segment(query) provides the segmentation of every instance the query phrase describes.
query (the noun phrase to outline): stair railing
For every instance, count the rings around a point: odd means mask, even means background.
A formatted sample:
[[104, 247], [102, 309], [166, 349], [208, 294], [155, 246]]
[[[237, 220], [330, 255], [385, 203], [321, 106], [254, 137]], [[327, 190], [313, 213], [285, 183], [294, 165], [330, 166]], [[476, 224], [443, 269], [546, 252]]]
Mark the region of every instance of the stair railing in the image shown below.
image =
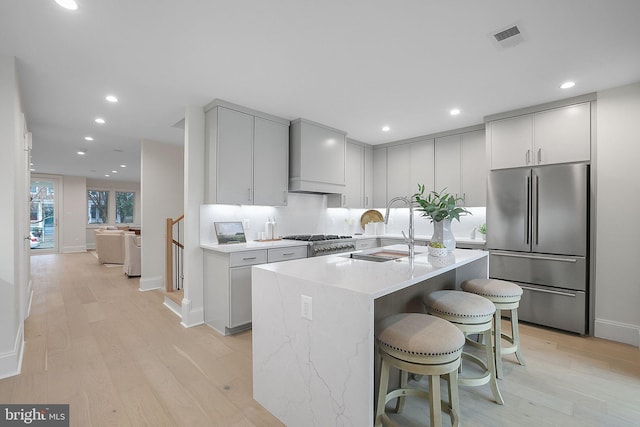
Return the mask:
[[184, 233], [184, 224], [182, 221], [184, 218], [184, 214], [175, 219], [169, 218], [166, 219], [166, 245], [165, 292], [172, 292], [182, 289], [184, 277], [183, 260], [184, 245], [180, 240]]

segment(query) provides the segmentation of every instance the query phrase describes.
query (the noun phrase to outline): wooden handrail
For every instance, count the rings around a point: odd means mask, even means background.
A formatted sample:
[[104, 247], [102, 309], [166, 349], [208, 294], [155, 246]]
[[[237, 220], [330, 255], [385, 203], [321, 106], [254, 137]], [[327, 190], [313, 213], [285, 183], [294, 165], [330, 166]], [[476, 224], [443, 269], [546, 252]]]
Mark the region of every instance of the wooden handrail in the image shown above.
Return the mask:
[[165, 261], [165, 292], [172, 292], [173, 290], [173, 245], [175, 245], [184, 250], [184, 245], [174, 239], [173, 238], [173, 228], [175, 224], [184, 219], [184, 213], [175, 219], [169, 218], [166, 219], [166, 246], [165, 250], [166, 254]]

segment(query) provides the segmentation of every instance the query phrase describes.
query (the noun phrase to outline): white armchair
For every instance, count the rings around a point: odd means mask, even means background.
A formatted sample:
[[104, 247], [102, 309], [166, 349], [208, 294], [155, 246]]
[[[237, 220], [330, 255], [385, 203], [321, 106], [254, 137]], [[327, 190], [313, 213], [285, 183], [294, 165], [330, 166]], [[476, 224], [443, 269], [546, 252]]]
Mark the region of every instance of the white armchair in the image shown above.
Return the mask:
[[98, 261], [103, 264], [123, 264], [124, 260], [124, 231], [116, 230], [97, 230], [95, 233], [95, 238], [96, 252], [98, 256]]
[[123, 268], [125, 275], [132, 277], [141, 275], [141, 237], [134, 234], [125, 234], [124, 263]]

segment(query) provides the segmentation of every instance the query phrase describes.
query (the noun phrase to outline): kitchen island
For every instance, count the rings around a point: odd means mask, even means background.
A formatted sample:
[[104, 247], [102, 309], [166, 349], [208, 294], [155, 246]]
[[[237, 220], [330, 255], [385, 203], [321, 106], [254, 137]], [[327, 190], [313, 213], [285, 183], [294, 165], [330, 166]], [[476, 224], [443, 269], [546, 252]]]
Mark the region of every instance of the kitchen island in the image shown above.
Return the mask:
[[[375, 383], [374, 329], [380, 319], [397, 312], [424, 312], [422, 301], [424, 295], [435, 290], [457, 288], [463, 280], [488, 276], [488, 259], [486, 251], [457, 249], [444, 258], [435, 258], [428, 256], [426, 247], [417, 247], [414, 260], [403, 257], [383, 262], [349, 258], [349, 254], [331, 255], [252, 267], [253, 347], [253, 397], [286, 425], [343, 426], [373, 426]], [[406, 245], [394, 245], [367, 251], [406, 252]]]

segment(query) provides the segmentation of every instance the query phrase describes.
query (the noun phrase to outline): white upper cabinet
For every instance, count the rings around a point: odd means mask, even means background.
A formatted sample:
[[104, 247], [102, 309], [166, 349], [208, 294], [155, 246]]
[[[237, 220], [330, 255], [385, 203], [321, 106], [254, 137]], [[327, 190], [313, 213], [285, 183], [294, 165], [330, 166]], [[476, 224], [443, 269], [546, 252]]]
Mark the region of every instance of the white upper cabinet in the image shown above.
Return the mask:
[[328, 207], [364, 208], [365, 162], [365, 146], [347, 141], [346, 146], [346, 164], [345, 187], [341, 194], [328, 194]]
[[435, 139], [435, 190], [439, 192], [443, 191], [457, 197], [462, 197], [461, 182], [461, 139], [459, 134]]
[[484, 130], [461, 134], [461, 188], [465, 206], [475, 207], [486, 206], [487, 183], [488, 171], [486, 156], [486, 138]]
[[291, 122], [290, 135], [290, 146], [289, 191], [325, 193], [343, 193], [345, 188], [346, 142], [346, 133], [317, 123], [302, 119]]
[[417, 192], [419, 183], [425, 185], [427, 191], [431, 191], [434, 187], [434, 139], [426, 139], [426, 140], [392, 146], [385, 148], [373, 150], [373, 208], [385, 208], [388, 200], [398, 196], [411, 196]]
[[435, 191], [444, 191], [462, 199], [461, 204], [465, 206], [486, 206], [486, 182], [487, 176], [485, 139], [485, 130], [471, 132], [439, 138], [435, 142]]
[[374, 189], [373, 180], [373, 150], [371, 146], [366, 146], [364, 149], [364, 192], [364, 203], [363, 207], [370, 210], [373, 206], [373, 187]]
[[381, 208], [386, 207], [387, 201], [387, 148], [373, 149], [373, 204], [372, 208]]
[[567, 106], [515, 117], [497, 120], [487, 123], [487, 138], [490, 148], [491, 169], [498, 169], [549, 164], [590, 161], [591, 123], [591, 108], [589, 102], [579, 104]]
[[258, 117], [255, 117], [254, 127], [255, 131], [254, 140], [254, 205], [286, 206], [288, 189], [289, 143], [289, 128], [281, 123], [276, 122]]
[[590, 103], [583, 103], [534, 114], [534, 134], [535, 164], [545, 164], [590, 161], [591, 124], [590, 115]]
[[263, 117], [255, 115], [261, 113], [226, 103], [222, 106], [214, 101], [213, 107], [206, 112], [206, 202], [214, 204], [234, 204], [284, 206], [287, 202], [289, 131], [288, 121], [267, 115]]

